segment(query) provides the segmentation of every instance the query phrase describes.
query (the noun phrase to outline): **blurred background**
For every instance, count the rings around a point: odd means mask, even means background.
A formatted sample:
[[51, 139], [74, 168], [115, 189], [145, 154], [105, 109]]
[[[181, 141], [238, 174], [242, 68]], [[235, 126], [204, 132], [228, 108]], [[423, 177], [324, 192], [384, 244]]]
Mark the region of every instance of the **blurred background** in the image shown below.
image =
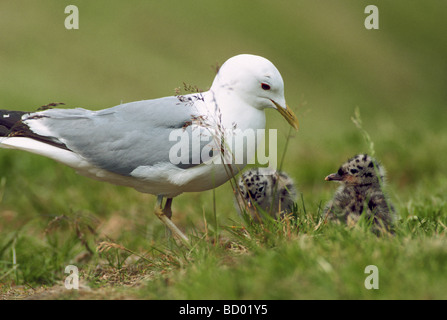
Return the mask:
[[[266, 57], [276, 65], [284, 78], [286, 100], [300, 119], [300, 130], [293, 134], [285, 151], [285, 143], [290, 130], [279, 114], [267, 110], [268, 128], [278, 128], [279, 154], [286, 152], [283, 169], [293, 177], [310, 211], [316, 212], [331, 196], [336, 186], [324, 181], [324, 177], [335, 170], [348, 158], [358, 153], [371, 151], [369, 145], [351, 120], [357, 107], [365, 129], [371, 137], [377, 157], [387, 169], [391, 198], [402, 208], [416, 196], [429, 199], [434, 194], [446, 196], [447, 148], [447, 48], [446, 33], [447, 1], [433, 1], [298, 1], [211, 1], [56, 1], [1, 0], [0, 8], [0, 109], [32, 111], [47, 103], [62, 102], [66, 108], [81, 107], [97, 110], [122, 103], [171, 95], [185, 83], [208, 89], [215, 75], [216, 67], [232, 56], [242, 53], [251, 53]], [[0, 230], [13, 230], [29, 221], [43, 218], [43, 227], [55, 216], [81, 211], [90, 213], [99, 219], [110, 218], [118, 227], [108, 226], [109, 235], [119, 234], [138, 227], [143, 234], [155, 232], [152, 213], [155, 197], [140, 194], [131, 189], [109, 185], [78, 176], [74, 171], [50, 160], [18, 151], [0, 150]], [[181, 220], [180, 225], [209, 216], [212, 221], [212, 191], [199, 194], [182, 194], [174, 203], [174, 219]], [[229, 224], [236, 216], [232, 201], [232, 188], [227, 184], [217, 189], [216, 203], [219, 222]], [[79, 8], [79, 30], [68, 30], [64, 27], [65, 7], [72, 4]], [[367, 30], [364, 26], [366, 5], [375, 4], [379, 10], [379, 30]], [[132, 217], [125, 225], [123, 217]]]

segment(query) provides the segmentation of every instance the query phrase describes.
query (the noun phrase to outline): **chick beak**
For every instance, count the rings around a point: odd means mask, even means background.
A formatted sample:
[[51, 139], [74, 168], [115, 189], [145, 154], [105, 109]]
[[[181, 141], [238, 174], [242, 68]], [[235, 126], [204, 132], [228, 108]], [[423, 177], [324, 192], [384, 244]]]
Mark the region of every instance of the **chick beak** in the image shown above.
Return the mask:
[[337, 173], [333, 173], [325, 177], [325, 181], [342, 181], [343, 179], [343, 177]]
[[278, 111], [288, 122], [295, 130], [298, 130], [299, 126], [299, 123], [297, 117], [287, 104], [285, 108], [273, 100], [271, 100], [276, 107]]

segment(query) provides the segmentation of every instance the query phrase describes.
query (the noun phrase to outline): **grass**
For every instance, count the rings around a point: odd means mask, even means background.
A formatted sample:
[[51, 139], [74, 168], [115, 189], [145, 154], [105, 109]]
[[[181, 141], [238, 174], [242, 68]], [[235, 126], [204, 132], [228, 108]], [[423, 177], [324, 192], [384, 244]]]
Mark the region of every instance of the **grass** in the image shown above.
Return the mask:
[[[72, 1], [80, 10], [80, 30], [67, 32], [63, 26], [65, 5], [59, 2], [33, 3], [22, 1], [3, 1], [0, 10], [1, 44], [0, 109], [31, 110], [52, 102], [64, 102], [67, 108], [81, 106], [98, 109], [126, 102], [175, 94], [175, 89], [186, 83], [205, 89], [210, 85], [216, 65], [241, 52], [257, 53], [271, 59], [284, 76], [287, 103], [294, 109], [300, 121], [300, 130], [288, 139], [289, 131], [281, 117], [272, 111], [267, 111], [267, 128], [278, 128], [278, 155], [284, 154], [281, 167], [295, 180], [300, 194], [294, 216], [283, 222], [269, 221], [259, 226], [238, 216], [233, 204], [233, 190], [228, 183], [212, 191], [179, 195], [173, 202], [174, 220], [192, 239], [192, 250], [166, 238], [163, 226], [153, 213], [155, 197], [138, 193], [134, 190], [90, 180], [51, 160], [13, 150], [0, 150], [0, 297], [7, 299], [31, 298], [44, 299], [446, 299], [447, 272], [447, 162], [447, 131], [445, 124], [446, 45], [441, 29], [447, 10], [447, 5], [432, 1], [408, 5], [404, 0], [377, 4], [380, 11], [380, 30], [368, 32], [363, 26], [365, 1], [302, 1], [273, 3], [259, 0], [250, 5], [233, 1], [217, 2], [212, 7], [204, 1], [186, 2], [139, 2], [137, 6], [114, 2]], [[353, 155], [372, 150], [388, 171], [388, 191], [400, 217], [394, 236], [376, 237], [363, 224], [353, 227], [324, 224], [320, 212], [335, 190], [336, 185], [324, 182], [324, 177]], [[70, 264], [78, 266], [81, 278], [81, 290], [64, 290], [65, 267]], [[367, 290], [364, 285], [367, 265], [376, 265], [379, 271], [379, 290]], [[361, 131], [350, 118], [358, 119], [356, 109], [361, 115]]]

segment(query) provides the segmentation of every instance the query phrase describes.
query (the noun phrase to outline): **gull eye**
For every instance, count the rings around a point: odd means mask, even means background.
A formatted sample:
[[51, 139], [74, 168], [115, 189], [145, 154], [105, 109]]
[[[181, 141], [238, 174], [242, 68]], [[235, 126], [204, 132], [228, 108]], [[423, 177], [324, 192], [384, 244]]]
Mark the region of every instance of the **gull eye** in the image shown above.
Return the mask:
[[263, 90], [270, 90], [271, 89], [270, 85], [266, 84], [267, 83], [262, 83], [261, 86]]

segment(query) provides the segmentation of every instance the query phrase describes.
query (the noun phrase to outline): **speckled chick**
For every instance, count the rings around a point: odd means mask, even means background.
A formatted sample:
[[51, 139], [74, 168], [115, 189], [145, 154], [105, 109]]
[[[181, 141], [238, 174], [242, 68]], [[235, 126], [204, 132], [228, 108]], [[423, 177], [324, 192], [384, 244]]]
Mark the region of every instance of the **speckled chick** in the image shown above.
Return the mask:
[[297, 192], [293, 181], [286, 173], [263, 167], [252, 168], [244, 172], [238, 179], [238, 191], [236, 191], [236, 206], [239, 212], [243, 209], [252, 216], [254, 220], [259, 222], [264, 212], [268, 213], [274, 218], [283, 217], [285, 213], [291, 213], [297, 196]]
[[373, 220], [373, 232], [378, 233], [383, 230], [390, 231], [391, 226], [394, 219], [395, 211], [393, 206], [388, 198], [383, 191], [385, 180], [385, 171], [382, 165], [373, 158], [365, 154], [359, 154], [350, 159], [340, 167], [337, 173], [330, 174], [324, 179], [327, 181], [336, 181], [342, 183], [333, 198], [327, 205], [325, 209], [329, 219], [334, 220], [339, 220], [346, 223], [357, 222], [361, 214], [365, 212], [367, 218]]

